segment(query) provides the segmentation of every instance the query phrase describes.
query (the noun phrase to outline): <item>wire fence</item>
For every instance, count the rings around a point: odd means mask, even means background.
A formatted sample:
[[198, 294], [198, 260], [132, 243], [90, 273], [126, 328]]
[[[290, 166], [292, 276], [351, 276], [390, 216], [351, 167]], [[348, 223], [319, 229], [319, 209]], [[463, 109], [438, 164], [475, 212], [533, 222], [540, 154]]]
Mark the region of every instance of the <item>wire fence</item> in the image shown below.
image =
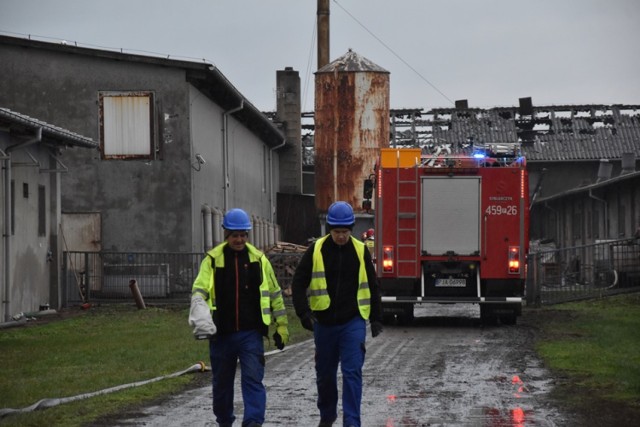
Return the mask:
[[[191, 289], [204, 257], [203, 253], [82, 252], [65, 252], [63, 268], [63, 306], [77, 305], [86, 302], [120, 302], [133, 300], [131, 281], [135, 280], [141, 296], [148, 302], [189, 303]], [[609, 294], [640, 289], [640, 239], [624, 239], [599, 242], [595, 244], [565, 248], [555, 248], [543, 245], [533, 245], [527, 260], [527, 280], [526, 293], [527, 305], [538, 306], [603, 296]], [[276, 276], [285, 296], [290, 296], [292, 278], [302, 253], [297, 252], [266, 253], [274, 268]]]
[[[150, 302], [189, 302], [192, 286], [204, 257], [203, 253], [91, 252], [65, 252], [63, 267], [63, 306], [71, 306], [89, 302], [121, 302], [132, 299], [132, 281], [135, 280], [137, 288], [144, 300]], [[285, 294], [289, 293], [293, 274], [302, 253], [274, 253], [267, 255], [273, 266], [279, 283]]]
[[622, 292], [640, 287], [640, 239], [615, 240], [601, 241], [595, 244], [565, 248], [552, 248], [542, 245], [533, 247], [528, 257], [527, 302], [533, 305], [544, 305], [598, 297], [610, 294]]

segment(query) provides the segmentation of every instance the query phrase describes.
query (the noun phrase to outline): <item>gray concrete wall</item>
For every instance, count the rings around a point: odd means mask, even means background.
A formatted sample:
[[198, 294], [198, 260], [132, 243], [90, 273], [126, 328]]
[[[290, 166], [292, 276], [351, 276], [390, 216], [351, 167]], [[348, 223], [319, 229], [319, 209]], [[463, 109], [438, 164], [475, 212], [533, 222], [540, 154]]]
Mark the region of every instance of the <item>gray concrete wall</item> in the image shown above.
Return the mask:
[[[64, 157], [70, 171], [62, 176], [62, 211], [67, 212], [102, 212], [103, 247], [104, 251], [200, 251], [203, 247], [202, 204], [224, 209], [225, 195], [225, 181], [222, 170], [223, 109], [186, 82], [184, 69], [85, 55], [2, 45], [0, 49], [3, 59], [0, 63], [0, 105], [70, 130], [99, 141], [99, 92], [104, 91], [151, 91], [154, 95], [154, 130], [158, 158], [154, 160], [103, 160], [97, 150], [67, 150]], [[274, 194], [277, 190], [278, 155], [230, 115], [228, 122], [229, 160], [229, 182], [226, 199], [229, 207], [242, 207], [251, 214], [270, 220], [275, 208]], [[197, 172], [196, 154], [201, 154], [206, 161]]]
[[163, 159], [150, 161], [124, 160], [101, 160], [99, 151], [91, 150], [70, 150], [65, 155], [70, 171], [62, 177], [62, 209], [69, 212], [101, 211], [103, 220], [103, 249], [118, 251], [192, 251], [191, 186], [188, 87], [181, 69], [118, 61], [96, 57], [32, 49], [26, 51], [3, 45], [2, 55], [9, 60], [0, 62], [0, 70], [4, 77], [0, 83], [0, 104], [38, 119], [57, 125], [99, 141], [99, 114], [98, 97], [100, 91], [153, 91], [155, 96], [155, 118], [156, 142]]

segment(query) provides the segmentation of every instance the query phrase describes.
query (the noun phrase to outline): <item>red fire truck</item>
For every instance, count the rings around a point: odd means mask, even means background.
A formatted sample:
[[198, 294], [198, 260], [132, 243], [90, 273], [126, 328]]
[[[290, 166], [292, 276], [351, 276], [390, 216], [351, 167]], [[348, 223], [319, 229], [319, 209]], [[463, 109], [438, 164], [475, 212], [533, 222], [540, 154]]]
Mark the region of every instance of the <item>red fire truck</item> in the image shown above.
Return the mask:
[[480, 316], [483, 322], [513, 324], [521, 313], [525, 279], [525, 261], [528, 250], [529, 203], [528, 180], [525, 159], [514, 154], [491, 158], [486, 152], [451, 155], [422, 155], [419, 148], [384, 148], [377, 163], [373, 189], [376, 242], [376, 267], [382, 295], [384, 319], [387, 323], [396, 316], [400, 323], [410, 322], [413, 318], [415, 305], [425, 303], [467, 303], [480, 305]]

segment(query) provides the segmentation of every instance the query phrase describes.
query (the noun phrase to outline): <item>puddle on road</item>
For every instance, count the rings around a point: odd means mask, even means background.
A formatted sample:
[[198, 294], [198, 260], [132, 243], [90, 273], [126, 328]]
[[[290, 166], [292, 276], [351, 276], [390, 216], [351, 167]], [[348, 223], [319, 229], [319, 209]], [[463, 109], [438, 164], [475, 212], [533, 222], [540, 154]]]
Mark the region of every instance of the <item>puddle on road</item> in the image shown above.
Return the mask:
[[[487, 381], [504, 384], [506, 394], [502, 400], [506, 405], [500, 408], [496, 407], [481, 406], [467, 408], [466, 414], [458, 419], [452, 418], [440, 419], [436, 416], [430, 416], [426, 419], [407, 416], [396, 417], [390, 416], [385, 420], [384, 427], [437, 426], [496, 427], [526, 427], [530, 426], [551, 427], [557, 426], [558, 420], [553, 421], [547, 418], [546, 408], [536, 412], [532, 397], [532, 391], [544, 394], [548, 392], [545, 385], [537, 383], [529, 388], [519, 375], [508, 376], [500, 375], [491, 378]], [[386, 401], [389, 413], [395, 413], [394, 406], [420, 399], [425, 400], [428, 396], [435, 397], [436, 393], [430, 393], [426, 391], [420, 391], [414, 394], [386, 394]]]

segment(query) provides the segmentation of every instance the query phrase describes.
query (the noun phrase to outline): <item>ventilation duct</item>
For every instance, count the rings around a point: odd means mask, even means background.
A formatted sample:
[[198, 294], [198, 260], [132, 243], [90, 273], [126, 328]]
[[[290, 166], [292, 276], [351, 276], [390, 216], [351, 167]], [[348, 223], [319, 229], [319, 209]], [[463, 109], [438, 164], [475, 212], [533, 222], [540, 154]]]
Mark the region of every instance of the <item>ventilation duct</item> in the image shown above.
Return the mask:
[[621, 172], [621, 176], [622, 175], [635, 172], [635, 168], [636, 160], [634, 152], [627, 152], [623, 153], [622, 152], [621, 163], [622, 168]]
[[597, 177], [597, 181], [595, 182], [601, 182], [610, 179], [612, 174], [612, 169], [613, 165], [606, 159], [601, 159], [600, 162]]

